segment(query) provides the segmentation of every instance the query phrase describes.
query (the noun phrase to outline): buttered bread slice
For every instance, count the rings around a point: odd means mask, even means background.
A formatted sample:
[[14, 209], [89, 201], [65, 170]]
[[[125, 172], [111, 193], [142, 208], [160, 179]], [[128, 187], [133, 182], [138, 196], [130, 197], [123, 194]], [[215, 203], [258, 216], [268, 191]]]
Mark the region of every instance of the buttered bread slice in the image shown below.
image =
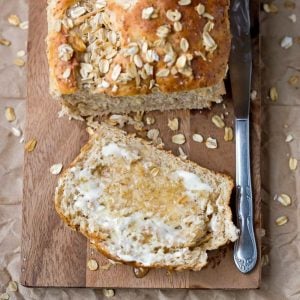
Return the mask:
[[207, 262], [207, 250], [216, 249], [230, 241], [235, 241], [238, 236], [238, 230], [233, 224], [229, 203], [233, 182], [228, 176], [205, 169], [192, 162], [185, 162], [165, 151], [160, 150], [140, 139], [129, 136], [121, 130], [102, 124], [99, 129], [82, 149], [80, 154], [66, 171], [60, 177], [56, 191], [55, 204], [57, 212], [68, 225], [84, 234], [97, 248], [103, 254], [113, 260], [140, 267], [164, 267], [177, 270], [189, 269], [200, 270]]

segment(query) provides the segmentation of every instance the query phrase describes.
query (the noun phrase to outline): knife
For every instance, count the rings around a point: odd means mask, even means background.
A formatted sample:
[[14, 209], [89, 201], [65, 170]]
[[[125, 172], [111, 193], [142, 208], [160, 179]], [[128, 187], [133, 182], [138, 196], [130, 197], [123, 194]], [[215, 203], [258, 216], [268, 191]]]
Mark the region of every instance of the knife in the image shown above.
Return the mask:
[[252, 68], [251, 38], [250, 33], [250, 23], [249, 0], [232, 0], [230, 13], [232, 40], [229, 68], [235, 117], [236, 145], [236, 197], [238, 224], [240, 231], [240, 235], [234, 246], [234, 261], [238, 269], [243, 273], [248, 273], [255, 267], [257, 260], [257, 249], [254, 231], [253, 220], [253, 201], [251, 180], [250, 159], [250, 144], [249, 121], [251, 80]]

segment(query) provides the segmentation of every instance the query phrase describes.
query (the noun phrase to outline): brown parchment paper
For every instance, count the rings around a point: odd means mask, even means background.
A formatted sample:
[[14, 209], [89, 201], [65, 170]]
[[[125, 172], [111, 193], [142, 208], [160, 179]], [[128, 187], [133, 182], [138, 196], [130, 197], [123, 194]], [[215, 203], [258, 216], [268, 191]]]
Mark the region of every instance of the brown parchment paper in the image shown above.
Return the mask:
[[[115, 299], [192, 299], [300, 299], [300, 209], [299, 205], [300, 191], [300, 166], [293, 172], [288, 169], [289, 155], [300, 160], [300, 89], [291, 87], [287, 82], [291, 75], [300, 75], [300, 43], [297, 39], [300, 35], [300, 3], [296, 0], [296, 9], [285, 8], [283, 0], [274, 2], [279, 8], [278, 14], [268, 14], [262, 13], [261, 22], [262, 52], [262, 75], [263, 113], [262, 136], [262, 197], [263, 219], [266, 235], [263, 240], [263, 253], [268, 255], [269, 263], [263, 267], [261, 288], [257, 290], [237, 291], [155, 290], [116, 290]], [[8, 24], [7, 17], [11, 14], [17, 14], [23, 21], [27, 20], [27, 2], [23, 0], [0, 0], [0, 38], [9, 39], [12, 43], [11, 47], [0, 46], [0, 295], [5, 292], [9, 281], [14, 280], [18, 282], [20, 273], [21, 211], [23, 147], [19, 137], [15, 137], [11, 132], [12, 127], [23, 128], [25, 116], [26, 78], [26, 68], [20, 68], [12, 64], [19, 50], [26, 50], [27, 31]], [[9, 292], [10, 299], [103, 299], [102, 290], [84, 289], [30, 289], [18, 285], [18, 292]], [[275, 194], [286, 193], [290, 195], [293, 201], [291, 207], [283, 207], [273, 199]], [[17, 116], [16, 122], [8, 123], [4, 116], [5, 106], [13, 106]], [[294, 46], [284, 51], [280, 46], [280, 41], [285, 35], [294, 37]], [[274, 103], [267, 97], [270, 86], [277, 86], [280, 98]], [[286, 225], [279, 227], [275, 225], [276, 217], [287, 214], [289, 221]], [[294, 13], [299, 19], [293, 24], [287, 17]], [[285, 138], [290, 132], [294, 137], [294, 141], [286, 143]]]

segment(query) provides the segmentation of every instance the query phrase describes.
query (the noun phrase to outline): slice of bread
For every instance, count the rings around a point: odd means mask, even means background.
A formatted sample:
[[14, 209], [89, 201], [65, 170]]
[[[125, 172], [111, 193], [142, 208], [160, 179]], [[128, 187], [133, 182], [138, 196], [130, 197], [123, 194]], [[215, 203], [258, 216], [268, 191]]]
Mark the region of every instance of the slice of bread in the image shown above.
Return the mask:
[[199, 270], [207, 264], [207, 250], [216, 249], [230, 241], [235, 241], [238, 236], [238, 230], [232, 222], [232, 214], [229, 205], [233, 182], [230, 177], [205, 169], [190, 161], [183, 161], [166, 151], [158, 149], [143, 140], [128, 135], [119, 129], [102, 124], [83, 148], [80, 154], [66, 171], [60, 176], [56, 190], [55, 205], [57, 212], [68, 225], [84, 234], [97, 248], [102, 253], [109, 258], [123, 263], [141, 267], [162, 267], [178, 270], [188, 269]]

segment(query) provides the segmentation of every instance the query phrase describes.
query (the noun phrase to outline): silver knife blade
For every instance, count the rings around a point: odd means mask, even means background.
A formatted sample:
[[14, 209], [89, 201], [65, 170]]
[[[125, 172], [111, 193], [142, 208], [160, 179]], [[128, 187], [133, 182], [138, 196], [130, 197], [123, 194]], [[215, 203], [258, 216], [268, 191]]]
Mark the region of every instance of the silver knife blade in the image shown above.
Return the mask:
[[252, 62], [251, 46], [250, 27], [249, 0], [232, 0], [231, 5], [231, 21], [232, 43], [229, 68], [234, 106], [235, 116], [236, 146], [236, 196], [238, 224], [240, 231], [240, 235], [234, 246], [234, 261], [238, 269], [243, 273], [248, 273], [255, 267], [257, 260], [257, 249], [254, 231], [253, 221], [253, 202], [251, 178], [250, 147], [249, 121]]
[[231, 50], [229, 68], [234, 106], [235, 116], [238, 118], [247, 118], [249, 114], [251, 81], [252, 65], [251, 40], [250, 29], [249, 0], [232, 0], [231, 2], [230, 19], [232, 38]]

